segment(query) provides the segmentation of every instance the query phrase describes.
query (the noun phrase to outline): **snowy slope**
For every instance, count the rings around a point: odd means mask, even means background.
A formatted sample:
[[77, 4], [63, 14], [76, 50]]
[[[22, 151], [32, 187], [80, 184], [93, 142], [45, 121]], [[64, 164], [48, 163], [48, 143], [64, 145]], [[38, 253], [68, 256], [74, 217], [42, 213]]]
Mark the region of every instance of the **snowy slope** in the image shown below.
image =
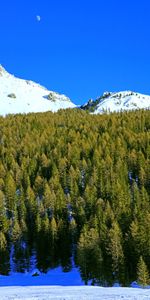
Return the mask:
[[105, 93], [94, 101], [90, 100], [89, 102], [82, 106], [82, 109], [87, 109], [94, 113], [95, 114], [103, 113], [104, 111], [111, 112], [117, 112], [126, 110], [145, 109], [149, 109], [150, 107], [150, 96], [137, 93], [130, 91], [121, 91], [123, 92], [113, 93]]
[[87, 286], [82, 287], [78, 287], [44, 286], [31, 287], [27, 286], [28, 287], [0, 287], [0, 299], [3, 300], [19, 300], [29, 300], [34, 299], [39, 300], [59, 300], [98, 300], [96, 299], [105, 300], [150, 300], [150, 291], [148, 290], [128, 288], [106, 288]]
[[52, 111], [54, 112], [60, 109], [72, 108], [76, 106], [64, 95], [61, 95], [57, 93], [50, 91], [36, 83], [32, 82], [32, 81], [20, 79], [10, 74], [0, 65], [0, 115], [13, 114], [19, 113], [40, 112]]

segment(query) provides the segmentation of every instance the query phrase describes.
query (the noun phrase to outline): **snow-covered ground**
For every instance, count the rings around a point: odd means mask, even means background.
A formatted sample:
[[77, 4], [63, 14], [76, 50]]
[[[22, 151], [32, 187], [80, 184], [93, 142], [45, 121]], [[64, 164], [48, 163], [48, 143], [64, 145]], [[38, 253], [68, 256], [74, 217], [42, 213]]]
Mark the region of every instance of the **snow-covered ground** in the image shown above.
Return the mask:
[[[74, 267], [70, 272], [63, 272], [61, 267], [56, 267], [58, 268], [52, 269], [45, 274], [40, 272], [36, 269], [28, 273], [14, 273], [8, 276], [6, 276], [0, 275], [0, 287], [3, 286], [26, 286], [31, 285], [29, 286], [46, 285], [54, 285], [71, 286], [75, 285], [77, 286], [84, 285], [84, 283], [81, 278], [78, 269]], [[37, 273], [39, 273], [39, 276], [32, 276]]]
[[50, 300], [48, 299], [55, 300], [91, 300], [95, 300], [99, 299], [104, 300], [150, 300], [150, 291], [148, 290], [128, 288], [106, 288], [87, 286], [77, 287], [68, 286], [64, 287], [60, 286], [40, 286], [34, 287], [36, 286], [28, 287], [30, 286], [22, 287], [0, 287], [0, 299], [3, 300], [34, 300]]
[[[24, 274], [14, 273], [9, 276], [0, 276], [0, 300], [25, 300], [47, 300], [51, 299], [55, 300], [59, 299], [64, 300], [94, 300], [98, 299], [105, 300], [150, 300], [150, 289], [131, 288], [111, 287], [107, 288], [95, 286], [85, 286], [80, 276], [78, 269], [74, 267], [70, 272], [62, 272], [62, 268], [58, 266], [58, 268], [51, 270], [46, 274], [42, 274], [36, 269], [31, 272]], [[39, 276], [34, 276], [32, 275], [39, 272]]]
[[64, 95], [61, 95], [55, 92], [50, 91], [38, 84], [32, 81], [20, 79], [10, 74], [0, 65], [0, 115], [13, 114], [19, 113], [42, 112], [51, 111], [55, 112], [60, 109], [72, 108], [76, 106], [71, 102], [69, 98]]

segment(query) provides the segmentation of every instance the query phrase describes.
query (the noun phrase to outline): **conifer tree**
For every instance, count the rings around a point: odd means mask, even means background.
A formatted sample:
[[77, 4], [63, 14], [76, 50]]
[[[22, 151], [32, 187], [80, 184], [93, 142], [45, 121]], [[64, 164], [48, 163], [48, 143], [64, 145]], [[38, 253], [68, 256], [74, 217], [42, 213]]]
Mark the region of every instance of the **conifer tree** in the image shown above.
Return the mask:
[[149, 284], [150, 280], [150, 279], [147, 267], [144, 261], [142, 256], [141, 255], [137, 266], [137, 281], [139, 285], [143, 287], [143, 288]]
[[9, 226], [9, 225], [6, 214], [5, 200], [5, 196], [1, 190], [0, 191], [0, 230], [4, 231], [2, 232], [4, 233], [8, 232]]
[[1, 230], [0, 232], [0, 274], [7, 275], [8, 275], [9, 269], [10, 268], [9, 263], [9, 255], [7, 241], [5, 236], [3, 232]]
[[78, 245], [77, 260], [79, 264], [81, 272], [82, 277], [85, 281], [86, 284], [89, 279], [97, 278], [100, 278], [101, 273], [102, 255], [102, 254], [99, 241], [99, 237], [97, 231], [93, 228], [90, 229], [85, 225], [81, 233]]
[[16, 194], [16, 187], [15, 182], [11, 174], [12, 173], [8, 173], [6, 178], [5, 187], [5, 193], [7, 205], [8, 212], [9, 218], [12, 218], [13, 217], [16, 204], [15, 202]]
[[115, 220], [112, 225], [112, 227], [109, 232], [109, 241], [108, 248], [110, 252], [112, 259], [112, 270], [114, 274], [115, 279], [119, 279], [120, 276], [124, 274], [121, 273], [123, 272], [122, 268], [124, 263], [124, 256], [122, 244], [122, 234], [118, 224]]

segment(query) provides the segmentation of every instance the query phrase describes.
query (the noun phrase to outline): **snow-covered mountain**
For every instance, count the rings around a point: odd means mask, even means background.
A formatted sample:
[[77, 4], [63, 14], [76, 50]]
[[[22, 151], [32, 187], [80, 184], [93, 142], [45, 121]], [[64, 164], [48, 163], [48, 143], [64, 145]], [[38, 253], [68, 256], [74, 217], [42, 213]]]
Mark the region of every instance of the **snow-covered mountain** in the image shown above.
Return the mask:
[[50, 91], [38, 84], [32, 81], [20, 79], [10, 74], [0, 65], [0, 115], [13, 114], [19, 113], [40, 112], [52, 111], [55, 112], [60, 109], [73, 108], [76, 106], [70, 101], [70, 99], [64, 95], [61, 95], [55, 92]]
[[[14, 114], [19, 113], [42, 112], [51, 111], [55, 112], [60, 109], [73, 108], [77, 106], [71, 102], [69, 98], [64, 95], [59, 94], [55, 92], [47, 90], [46, 88], [32, 81], [28, 80], [20, 79], [10, 74], [0, 65], [0, 115]], [[106, 111], [109, 112], [128, 110], [143, 109], [150, 109], [150, 96], [130, 91], [121, 91], [123, 92], [112, 93], [106, 92], [100, 97], [95, 100], [90, 100], [85, 104], [81, 106], [82, 109], [87, 110], [95, 114], [100, 114]]]
[[82, 106], [80, 107], [83, 109], [88, 110], [93, 113], [96, 114], [100, 114], [104, 112], [104, 111], [111, 112], [117, 112], [126, 110], [145, 109], [150, 109], [150, 96], [130, 91], [121, 91], [123, 92], [112, 93], [106, 92], [100, 97], [98, 97], [94, 102], [92, 99]]

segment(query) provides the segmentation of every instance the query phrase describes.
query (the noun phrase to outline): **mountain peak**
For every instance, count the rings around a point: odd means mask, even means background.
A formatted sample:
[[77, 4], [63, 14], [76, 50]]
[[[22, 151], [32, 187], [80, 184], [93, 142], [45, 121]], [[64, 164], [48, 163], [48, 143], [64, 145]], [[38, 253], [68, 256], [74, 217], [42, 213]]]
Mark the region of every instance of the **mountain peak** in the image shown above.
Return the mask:
[[0, 115], [12, 114], [21, 113], [42, 112], [51, 111], [55, 112], [59, 110], [59, 109], [74, 108], [75, 106], [67, 96], [51, 91], [36, 83], [32, 81], [18, 78], [13, 75], [9, 74], [1, 64], [0, 66]]
[[117, 112], [126, 110], [145, 109], [149, 109], [150, 107], [150, 96], [141, 94], [139, 93], [128, 90], [124, 91], [116, 92], [106, 92], [101, 96], [91, 103], [87, 103], [81, 107], [81, 108], [89, 111], [95, 114], [103, 113], [104, 111], [109, 112]]

